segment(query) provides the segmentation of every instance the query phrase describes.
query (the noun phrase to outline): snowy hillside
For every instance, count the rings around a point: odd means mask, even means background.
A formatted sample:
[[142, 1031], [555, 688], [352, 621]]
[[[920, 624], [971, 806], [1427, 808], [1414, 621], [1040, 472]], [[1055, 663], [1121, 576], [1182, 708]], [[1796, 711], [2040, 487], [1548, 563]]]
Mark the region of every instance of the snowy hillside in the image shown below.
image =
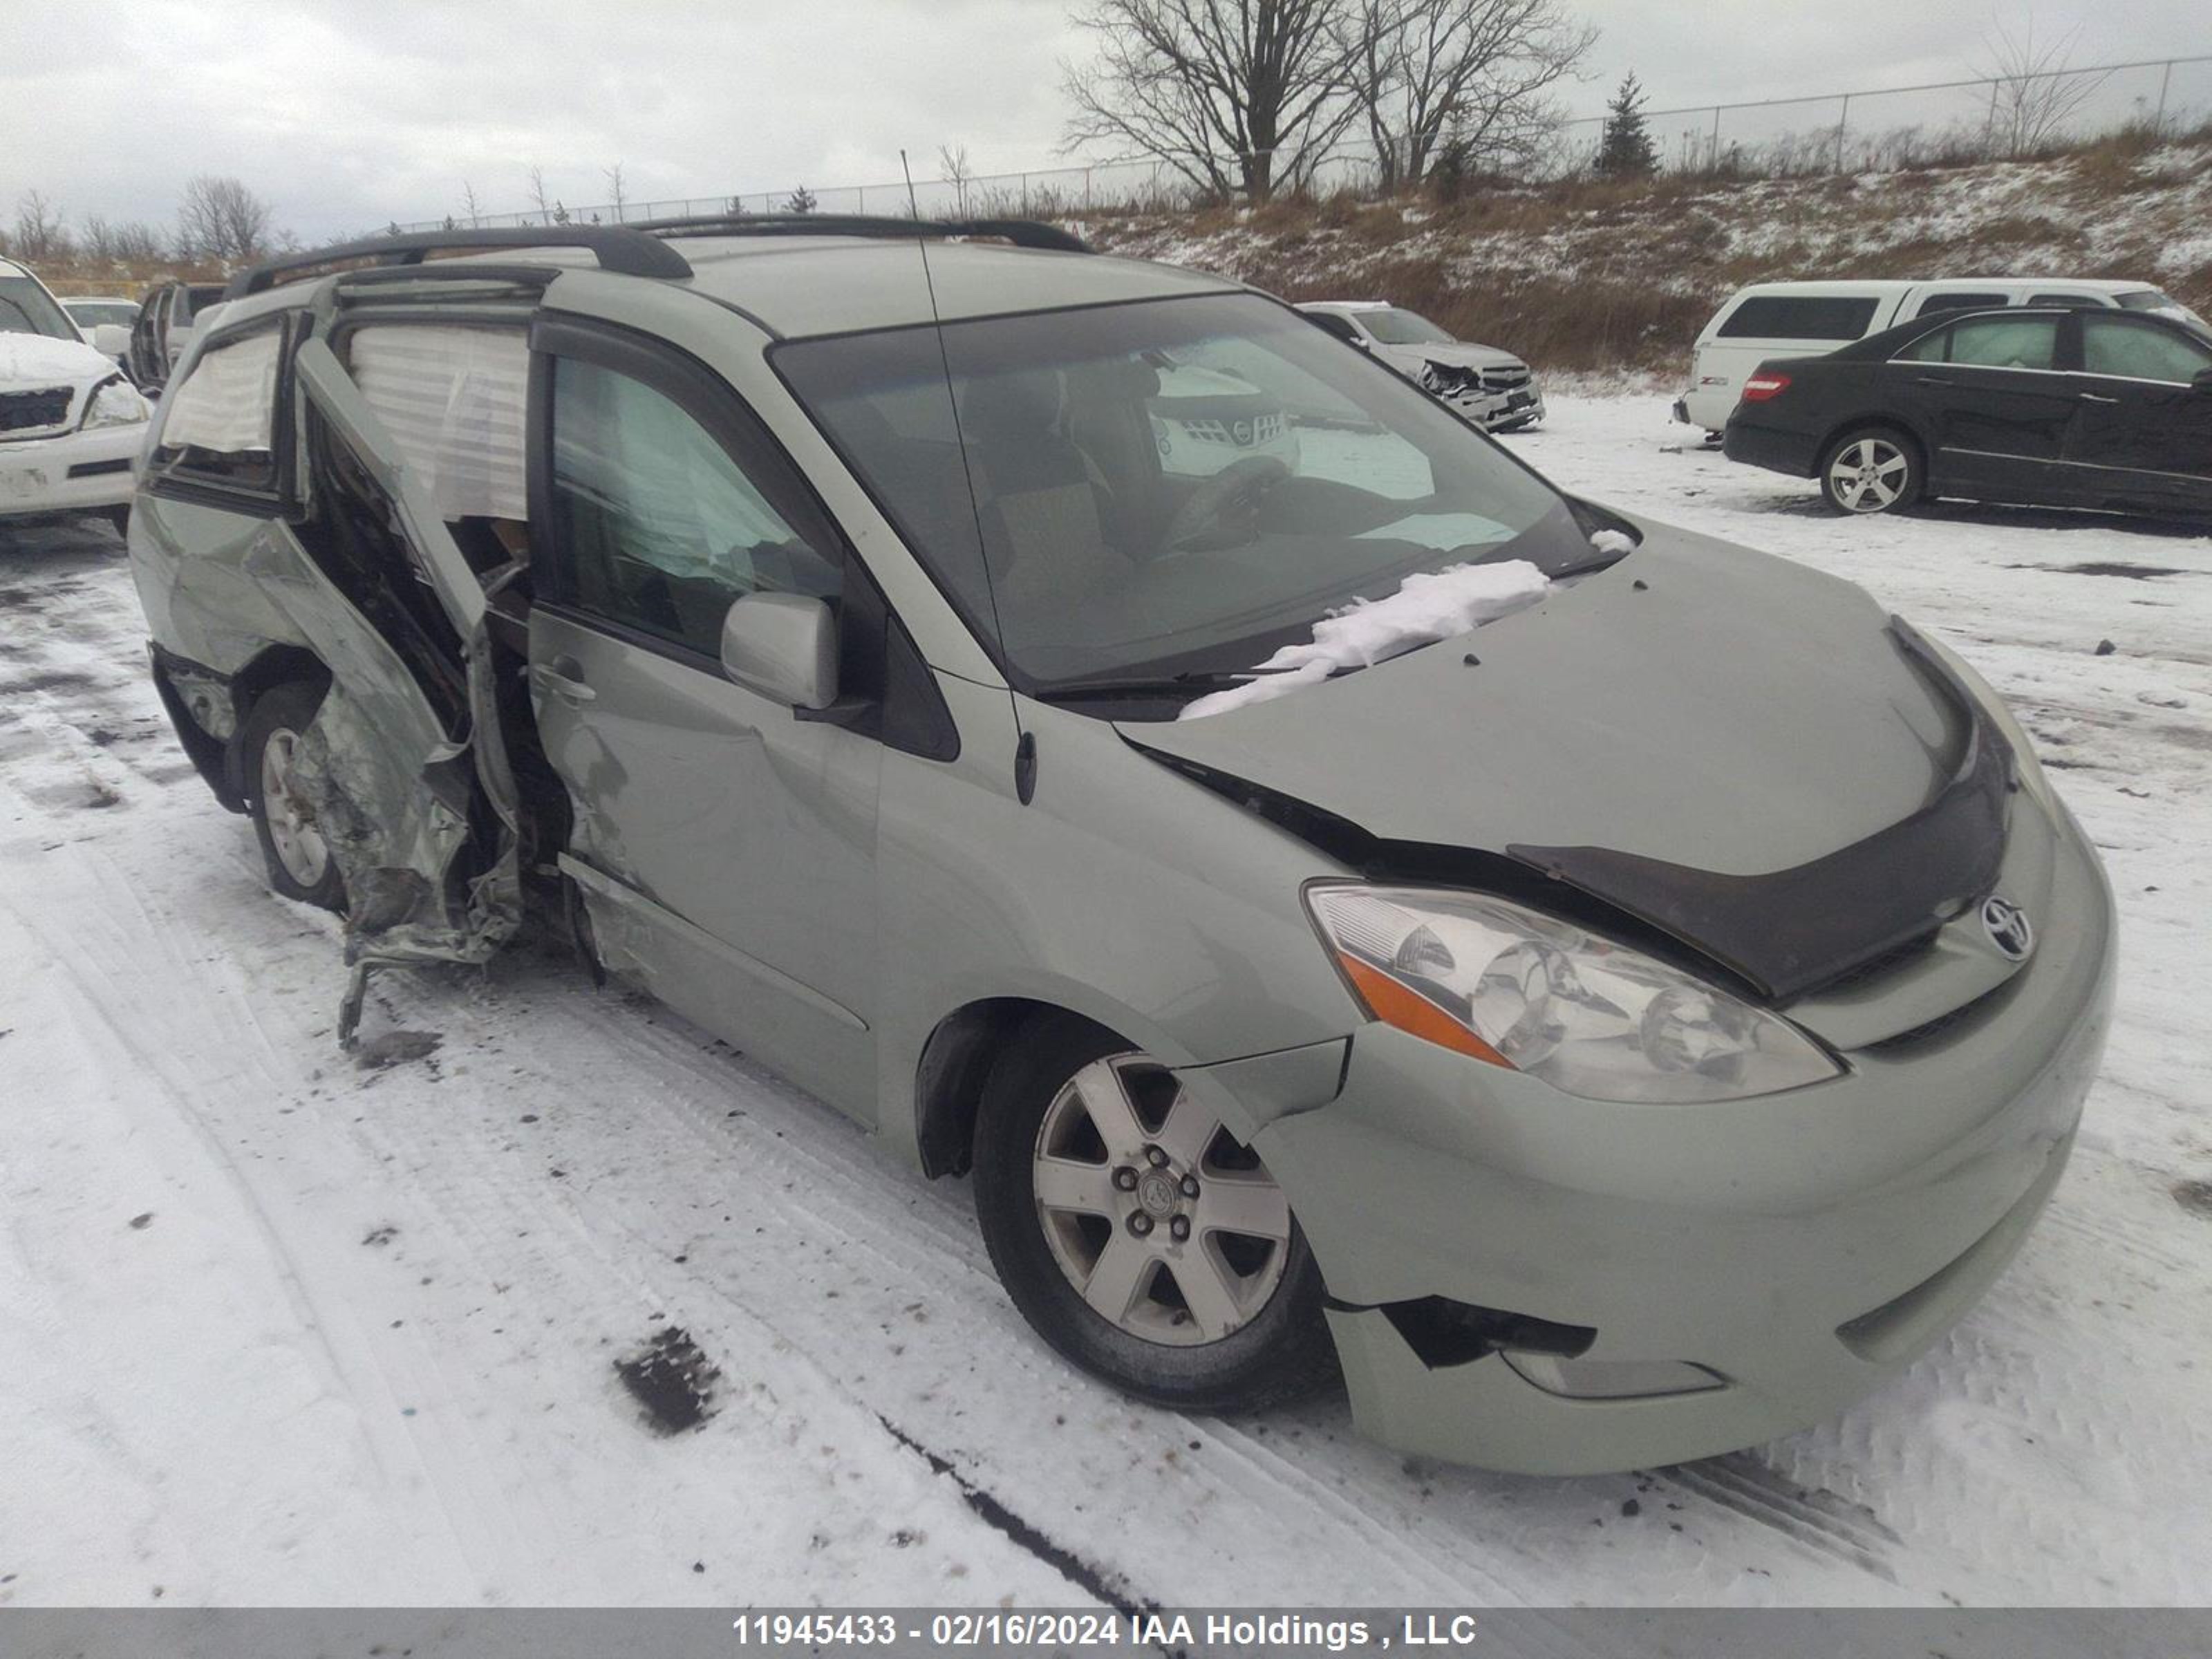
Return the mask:
[[2154, 145], [2121, 137], [2055, 160], [1776, 179], [1583, 181], [1522, 189], [1473, 189], [1452, 204], [1274, 204], [1258, 209], [1091, 220], [1083, 233], [1108, 250], [1229, 274], [1293, 299], [1384, 298], [1422, 311], [1459, 335], [1505, 346], [1547, 369], [1684, 368], [1693, 337], [1723, 297], [1747, 281], [1803, 277], [1923, 277], [2007, 273], [2140, 278], [2212, 313], [2212, 135]]

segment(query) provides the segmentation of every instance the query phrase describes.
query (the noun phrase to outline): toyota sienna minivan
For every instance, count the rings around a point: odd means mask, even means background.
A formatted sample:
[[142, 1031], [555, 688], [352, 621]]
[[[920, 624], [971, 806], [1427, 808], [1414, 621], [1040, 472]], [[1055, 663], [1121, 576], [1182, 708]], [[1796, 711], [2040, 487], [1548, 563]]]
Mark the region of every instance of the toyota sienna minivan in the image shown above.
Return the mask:
[[[1929, 1346], [2001, 1273], [2059, 1180], [2104, 1037], [2116, 940], [2100, 865], [2000, 701], [1954, 653], [1840, 580], [1569, 496], [1399, 376], [1268, 296], [1206, 275], [1095, 256], [1047, 226], [811, 218], [386, 238], [246, 273], [174, 374], [150, 434], [129, 536], [160, 696], [214, 793], [251, 819], [276, 892], [344, 914], [349, 1036], [372, 971], [487, 958], [532, 917], [567, 933], [587, 970], [637, 985], [856, 1119], [927, 1176], [966, 1173], [1006, 1291], [1048, 1344], [1112, 1388], [1182, 1410], [1247, 1410], [1342, 1380], [1364, 1431], [1406, 1451], [1528, 1472], [1620, 1470], [1740, 1448], [1828, 1418]], [[1255, 388], [1298, 429], [1200, 472], [1161, 465], [1162, 398], [1198, 374]]]

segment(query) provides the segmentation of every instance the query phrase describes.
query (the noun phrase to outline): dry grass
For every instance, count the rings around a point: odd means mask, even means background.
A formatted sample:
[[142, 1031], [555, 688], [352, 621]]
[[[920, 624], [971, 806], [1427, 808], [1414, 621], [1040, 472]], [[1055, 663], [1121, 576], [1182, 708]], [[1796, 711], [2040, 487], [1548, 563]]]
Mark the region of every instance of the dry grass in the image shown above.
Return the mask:
[[1291, 300], [1385, 296], [1423, 313], [1456, 334], [1509, 347], [1547, 370], [1610, 372], [1675, 368], [1720, 299], [1747, 282], [1807, 277], [1908, 278], [2017, 270], [2153, 281], [2201, 312], [2212, 313], [2212, 262], [2176, 270], [2163, 261], [2172, 245], [2199, 234], [2212, 198], [2212, 130], [2177, 138], [2127, 131], [2039, 162], [1924, 165], [1871, 177], [1579, 179], [1539, 185], [1487, 185], [1449, 202], [1276, 201], [1249, 211], [1219, 206], [1188, 215], [1107, 216], [1086, 222], [1085, 231], [1106, 247], [1213, 268]]
[[50, 264], [30, 262], [42, 281], [58, 296], [115, 295], [137, 299], [156, 282], [174, 276], [194, 282], [214, 282], [226, 279], [228, 273], [221, 267], [200, 264], [170, 262], [120, 264], [113, 262], [77, 262]]

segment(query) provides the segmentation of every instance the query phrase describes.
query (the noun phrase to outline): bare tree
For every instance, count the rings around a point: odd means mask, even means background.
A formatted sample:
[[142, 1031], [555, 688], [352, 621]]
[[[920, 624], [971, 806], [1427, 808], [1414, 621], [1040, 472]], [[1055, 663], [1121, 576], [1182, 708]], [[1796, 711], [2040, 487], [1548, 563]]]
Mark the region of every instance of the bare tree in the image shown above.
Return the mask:
[[471, 181], [464, 179], [463, 184], [464, 204], [471, 228], [480, 224], [481, 216], [479, 199]]
[[1346, 41], [1347, 74], [1380, 161], [1380, 184], [1385, 191], [1423, 182], [1447, 141], [1457, 146], [1460, 166], [1523, 164], [1535, 155], [1559, 116], [1548, 94], [1559, 83], [1575, 76], [1598, 36], [1595, 28], [1577, 23], [1556, 0], [1356, 0], [1338, 25]]
[[1159, 159], [1204, 189], [1263, 201], [1277, 188], [1303, 185], [1358, 111], [1346, 94], [1347, 43], [1336, 24], [1347, 0], [1089, 0], [1070, 20], [1097, 40], [1097, 59], [1086, 66], [1063, 64], [1064, 91], [1076, 109], [1065, 133], [1069, 149], [1091, 142], [1130, 145]]
[[939, 155], [940, 179], [954, 187], [957, 211], [959, 216], [966, 218], [969, 209], [969, 194], [975, 175], [964, 145], [940, 145]]
[[228, 264], [249, 263], [266, 255], [275, 244], [271, 207], [236, 178], [199, 174], [189, 181], [178, 213], [177, 251], [180, 258], [210, 260]]
[[619, 162], [602, 170], [611, 199], [614, 218], [618, 223], [623, 220], [627, 198], [625, 191], [623, 164]]
[[73, 252], [63, 211], [35, 188], [25, 191], [18, 201], [13, 234], [9, 242], [13, 255], [28, 261], [65, 260]]
[[548, 198], [542, 167], [533, 164], [529, 170], [530, 186], [537, 213], [542, 222], [550, 224], [555, 222], [553, 216], [553, 202]]
[[1993, 82], [1988, 118], [1991, 147], [2014, 157], [2039, 149], [2059, 137], [2066, 124], [2102, 83], [2105, 74], [2073, 70], [2069, 67], [2080, 30], [2072, 31], [2051, 46], [2038, 47], [2031, 16], [2016, 36], [2001, 23], [1984, 40], [1985, 54]]

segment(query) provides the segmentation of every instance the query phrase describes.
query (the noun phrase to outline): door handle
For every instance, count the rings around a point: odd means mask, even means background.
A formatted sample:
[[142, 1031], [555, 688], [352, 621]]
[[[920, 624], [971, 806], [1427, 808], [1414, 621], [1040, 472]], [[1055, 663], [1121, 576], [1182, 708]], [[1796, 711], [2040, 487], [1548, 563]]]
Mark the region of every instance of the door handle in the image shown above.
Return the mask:
[[2102, 404], [2113, 405], [2120, 402], [2118, 398], [2089, 392], [2080, 393], [2082, 401]]
[[533, 683], [541, 691], [574, 703], [580, 704], [595, 701], [596, 692], [588, 684], [545, 666], [537, 666], [532, 670]]
[[1915, 377], [1917, 382], [1923, 385], [1946, 386], [1954, 384], [1953, 380], [1944, 377], [1923, 374]]

